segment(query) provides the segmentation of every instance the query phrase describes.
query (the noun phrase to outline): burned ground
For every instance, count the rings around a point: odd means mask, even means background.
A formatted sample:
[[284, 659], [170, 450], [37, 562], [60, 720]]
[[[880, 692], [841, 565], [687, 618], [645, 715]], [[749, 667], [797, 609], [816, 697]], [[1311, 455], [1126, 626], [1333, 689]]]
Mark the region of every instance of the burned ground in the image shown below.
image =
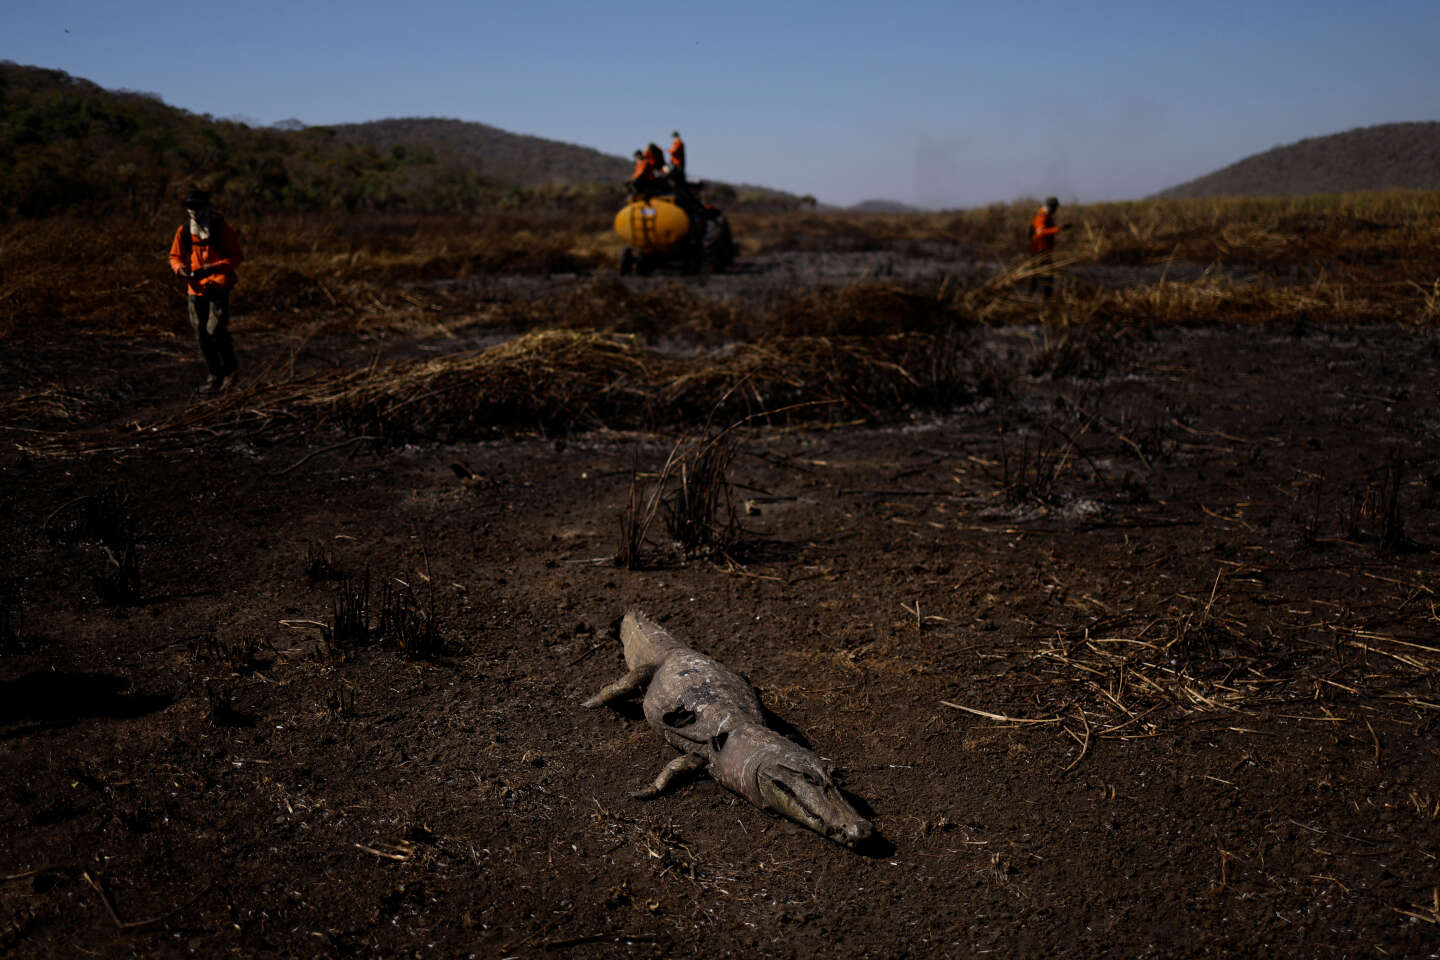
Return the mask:
[[[0, 951], [26, 956], [1032, 956], [1423, 955], [1437, 945], [1440, 794], [1437, 397], [1440, 349], [1422, 311], [1381, 322], [1328, 322], [1323, 306], [1249, 322], [1221, 308], [1204, 323], [1196, 286], [1156, 293], [1155, 266], [1076, 265], [1057, 305], [986, 287], [984, 259], [928, 244], [750, 250], [739, 273], [698, 289], [663, 278], [488, 276], [477, 282], [485, 324], [372, 326], [322, 316], [302, 334], [276, 321], [238, 324], [248, 384], [218, 401], [189, 396], [199, 365], [187, 340], [159, 330], [15, 341], [6, 352], [0, 696]], [[672, 754], [633, 709], [583, 711], [578, 704], [622, 670], [614, 623], [632, 605], [751, 679], [771, 713], [837, 766], [884, 839], [860, 856], [764, 814], [703, 778], [651, 802], [628, 799]], [[675, 543], [673, 457], [748, 414], [827, 399], [734, 427], [716, 518], [736, 524], [687, 552]], [[894, 322], [951, 354], [927, 382], [917, 353], [885, 353], [868, 323]], [[665, 494], [629, 568], [615, 564], [628, 520]], [[493, 404], [461, 430], [464, 396], [551, 395], [555, 407]], [[1185, 302], [1185, 323], [1119, 322], [1146, 295], [1153, 306]], [[729, 366], [769, 335], [788, 337], [776, 365]], [[1158, 283], [1214, 283], [1202, 265], [1181, 263]], [[978, 323], [985, 297], [1004, 298], [1005, 325]], [[567, 362], [600, 341], [617, 366]], [[705, 382], [685, 405], [660, 387]], [[504, 339], [510, 365], [474, 351]], [[632, 403], [594, 404], [619, 382]], [[1090, 311], [1088, 323], [1056, 325], [1063, 311]], [[653, 305], [687, 297], [683, 320]]]

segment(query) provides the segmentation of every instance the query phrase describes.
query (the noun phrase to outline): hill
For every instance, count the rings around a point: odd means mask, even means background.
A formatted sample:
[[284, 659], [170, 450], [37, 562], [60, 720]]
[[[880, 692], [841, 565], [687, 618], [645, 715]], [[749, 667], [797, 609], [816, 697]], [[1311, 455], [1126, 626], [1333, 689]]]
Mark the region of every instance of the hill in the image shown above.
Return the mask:
[[347, 124], [328, 127], [340, 142], [386, 154], [423, 145], [444, 162], [465, 165], [492, 181], [526, 187], [567, 183], [619, 183], [631, 175], [632, 162], [591, 148], [507, 131], [486, 124], [439, 118], [393, 118], [359, 124]]
[[1221, 196], [1276, 196], [1402, 189], [1440, 189], [1440, 122], [1383, 124], [1307, 139], [1259, 153], [1207, 175], [1160, 192], [1157, 197], [1178, 198]]
[[921, 213], [924, 209], [897, 201], [885, 199], [869, 199], [844, 208], [849, 212], [872, 213], [885, 213], [889, 214], [902, 213]]
[[[308, 126], [291, 120], [268, 128], [194, 113], [168, 105], [154, 94], [109, 90], [64, 72], [0, 61], [0, 216], [32, 217], [82, 208], [98, 212], [144, 212], [172, 205], [187, 183], [197, 182], [211, 190], [226, 209], [256, 211], [470, 212], [501, 206], [530, 205], [571, 210], [608, 210], [621, 201], [631, 162], [587, 147], [504, 131], [484, 124], [437, 118], [388, 119], [359, 124]], [[723, 206], [750, 203], [789, 210], [804, 199], [768, 188], [715, 184], [715, 201]]]

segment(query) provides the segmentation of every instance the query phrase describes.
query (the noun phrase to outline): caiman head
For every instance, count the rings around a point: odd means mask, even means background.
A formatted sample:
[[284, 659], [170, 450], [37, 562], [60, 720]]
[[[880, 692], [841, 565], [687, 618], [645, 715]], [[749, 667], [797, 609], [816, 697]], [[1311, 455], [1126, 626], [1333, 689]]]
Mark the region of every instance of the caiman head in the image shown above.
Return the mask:
[[856, 812], [837, 787], [826, 764], [811, 752], [787, 742], [788, 749], [770, 749], [754, 768], [755, 786], [765, 807], [832, 840], [851, 848], [859, 846], [870, 838], [874, 829], [872, 823]]

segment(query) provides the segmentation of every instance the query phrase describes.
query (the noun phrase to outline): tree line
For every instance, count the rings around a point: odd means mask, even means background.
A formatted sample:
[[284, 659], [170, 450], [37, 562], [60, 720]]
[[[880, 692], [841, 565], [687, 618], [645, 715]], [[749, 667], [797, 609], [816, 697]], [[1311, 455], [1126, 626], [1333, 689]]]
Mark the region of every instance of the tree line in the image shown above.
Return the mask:
[[473, 161], [426, 143], [377, 145], [336, 127], [268, 128], [193, 113], [167, 105], [153, 94], [108, 90], [60, 71], [5, 63], [0, 63], [0, 217], [38, 217], [66, 212], [145, 213], [172, 205], [190, 184], [209, 189], [219, 205], [233, 211], [467, 212], [532, 204], [568, 210], [610, 208], [622, 194], [618, 181], [518, 185], [481, 172]]

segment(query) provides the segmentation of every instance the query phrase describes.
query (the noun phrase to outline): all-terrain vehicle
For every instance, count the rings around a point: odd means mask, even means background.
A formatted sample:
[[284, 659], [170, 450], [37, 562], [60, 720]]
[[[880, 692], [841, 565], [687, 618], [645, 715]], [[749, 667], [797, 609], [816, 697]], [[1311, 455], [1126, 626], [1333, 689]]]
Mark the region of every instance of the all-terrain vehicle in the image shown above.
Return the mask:
[[648, 196], [638, 195], [616, 214], [614, 228], [626, 244], [620, 258], [619, 269], [622, 276], [632, 273], [645, 274], [657, 267], [678, 265], [682, 272], [706, 275], [727, 270], [734, 263], [736, 248], [728, 221], [719, 209], [699, 201], [697, 195], [701, 185]]

